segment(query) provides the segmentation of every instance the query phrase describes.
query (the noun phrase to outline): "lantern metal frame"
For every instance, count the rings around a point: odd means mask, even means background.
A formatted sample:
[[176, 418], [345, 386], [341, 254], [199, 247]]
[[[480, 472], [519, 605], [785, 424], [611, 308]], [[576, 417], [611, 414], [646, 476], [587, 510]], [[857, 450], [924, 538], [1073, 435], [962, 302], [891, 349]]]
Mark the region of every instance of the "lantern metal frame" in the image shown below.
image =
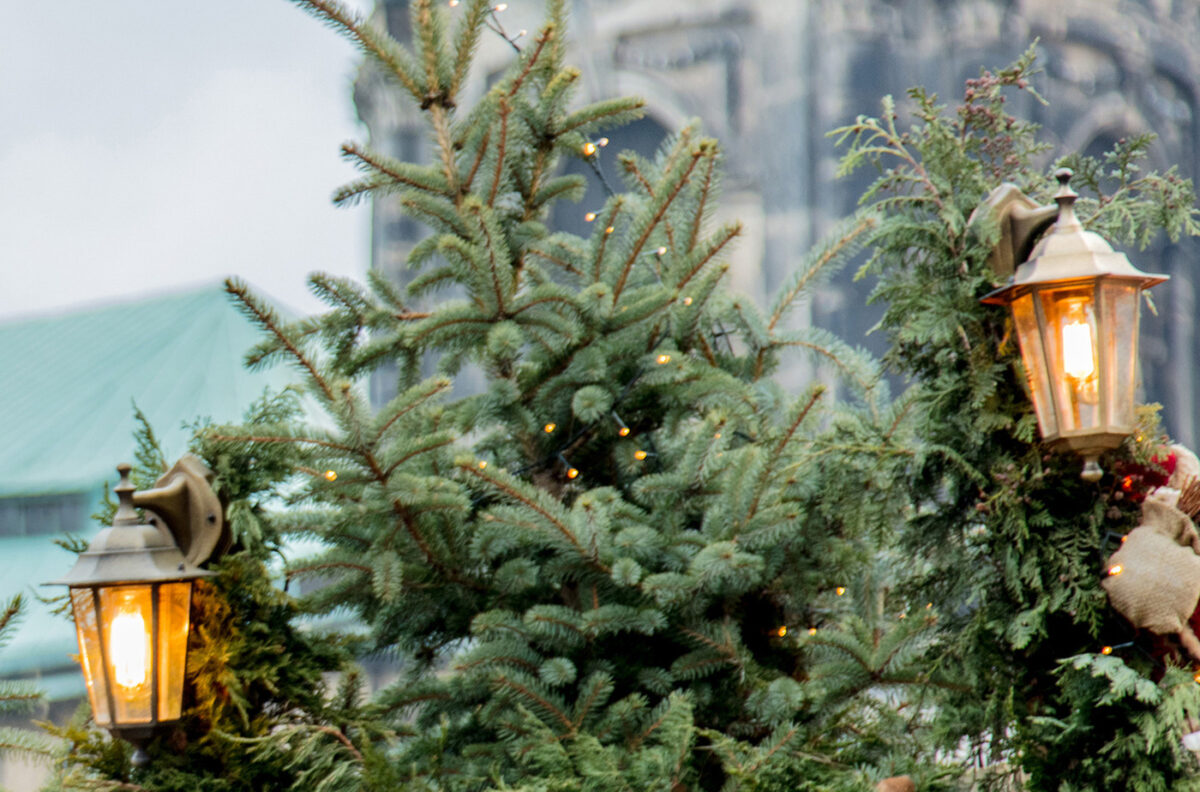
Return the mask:
[[[996, 189], [975, 214], [987, 213], [999, 224], [1000, 236], [988, 259], [997, 275], [1007, 278], [1007, 283], [982, 298], [982, 303], [1008, 306], [1012, 312], [1043, 440], [1058, 450], [1074, 451], [1085, 459], [1081, 477], [1094, 482], [1104, 475], [1097, 458], [1105, 451], [1118, 447], [1133, 431], [1141, 291], [1169, 279], [1166, 275], [1142, 272], [1098, 234], [1085, 230], [1074, 213], [1076, 194], [1070, 187], [1071, 170], [1061, 169], [1055, 174], [1060, 186], [1055, 198], [1056, 206], [1039, 206], [1009, 183]], [[1080, 350], [1070, 350], [1066, 337], [1068, 323], [1084, 330], [1085, 375], [1070, 372], [1068, 358], [1078, 357]], [[1080, 418], [1080, 402], [1088, 403], [1088, 420]], [[1066, 312], [1076, 310], [1081, 317], [1072, 323]], [[1118, 328], [1127, 333], [1118, 339]]]
[[[81, 662], [96, 723], [135, 745], [134, 765], [142, 765], [150, 761], [144, 746], [160, 727], [176, 722], [181, 716], [193, 582], [214, 574], [198, 566], [224, 552], [231, 542], [231, 532], [224, 519], [222, 505], [211, 487], [212, 474], [197, 458], [189, 456], [182, 459], [149, 490], [137, 493], [129, 478], [130, 464], [117, 465], [121, 478], [114, 490], [120, 502], [111, 527], [101, 530], [65, 576], [46, 585], [68, 585], [76, 624]], [[125, 628], [136, 624], [143, 653], [137, 664], [147, 693], [126, 693], [123, 698], [114, 689], [132, 690], [131, 683], [122, 683], [113, 653], [113, 642], [121, 637], [113, 624], [126, 615]], [[147, 510], [145, 523], [138, 517], [138, 506]], [[179, 667], [165, 668], [170, 661], [181, 662]], [[135, 706], [139, 717], [129, 717]]]

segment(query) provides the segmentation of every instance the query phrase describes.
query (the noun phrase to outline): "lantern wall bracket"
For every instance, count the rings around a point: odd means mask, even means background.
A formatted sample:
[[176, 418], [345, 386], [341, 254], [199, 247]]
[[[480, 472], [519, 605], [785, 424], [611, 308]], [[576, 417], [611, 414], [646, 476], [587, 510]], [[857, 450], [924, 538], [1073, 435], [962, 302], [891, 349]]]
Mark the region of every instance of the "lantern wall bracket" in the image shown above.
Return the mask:
[[216, 560], [228, 550], [232, 542], [232, 531], [223, 518], [222, 504], [212, 488], [213, 474], [199, 458], [189, 454], [181, 458], [170, 470], [157, 480], [154, 488], [133, 493], [133, 504], [152, 513], [151, 524], [161, 521], [190, 565], [198, 566], [209, 560]]
[[1017, 266], [1027, 260], [1038, 238], [1055, 222], [1059, 209], [1056, 204], [1040, 205], [1023, 193], [1014, 183], [1003, 183], [992, 191], [972, 214], [969, 223], [974, 223], [983, 217], [991, 217], [998, 225], [1000, 236], [989, 255], [988, 262], [998, 279], [1006, 279], [1013, 275]]

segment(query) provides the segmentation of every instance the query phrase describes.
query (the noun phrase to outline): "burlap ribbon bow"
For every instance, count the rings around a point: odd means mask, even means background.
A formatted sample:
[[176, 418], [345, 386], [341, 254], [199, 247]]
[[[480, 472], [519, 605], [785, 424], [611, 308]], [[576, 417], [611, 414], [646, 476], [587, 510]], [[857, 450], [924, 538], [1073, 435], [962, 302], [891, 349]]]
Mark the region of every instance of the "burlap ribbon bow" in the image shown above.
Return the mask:
[[1121, 548], [1108, 559], [1108, 574], [1101, 584], [1106, 591], [1113, 607], [1137, 627], [1148, 629], [1157, 634], [1178, 634], [1184, 647], [1196, 660], [1200, 662], [1200, 642], [1187, 623], [1200, 600], [1200, 538], [1190, 517], [1165, 499], [1151, 497], [1143, 505], [1142, 523], [1129, 533]]

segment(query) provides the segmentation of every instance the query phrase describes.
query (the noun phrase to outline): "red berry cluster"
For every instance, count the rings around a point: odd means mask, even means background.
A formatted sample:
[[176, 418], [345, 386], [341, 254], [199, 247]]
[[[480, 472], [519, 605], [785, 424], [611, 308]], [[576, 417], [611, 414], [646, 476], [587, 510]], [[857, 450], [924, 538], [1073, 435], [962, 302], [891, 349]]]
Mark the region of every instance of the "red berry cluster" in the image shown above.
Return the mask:
[[1166, 485], [1176, 468], [1177, 458], [1175, 452], [1168, 452], [1152, 457], [1149, 463], [1143, 464], [1125, 461], [1116, 462], [1113, 467], [1117, 490], [1134, 503], [1141, 503], [1150, 492], [1159, 487]]

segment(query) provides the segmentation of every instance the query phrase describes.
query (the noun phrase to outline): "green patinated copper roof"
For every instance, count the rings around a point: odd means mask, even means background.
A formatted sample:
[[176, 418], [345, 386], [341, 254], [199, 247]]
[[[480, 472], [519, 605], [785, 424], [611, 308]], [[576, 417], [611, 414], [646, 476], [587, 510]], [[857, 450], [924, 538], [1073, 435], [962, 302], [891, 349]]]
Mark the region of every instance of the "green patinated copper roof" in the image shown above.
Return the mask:
[[[260, 339], [258, 331], [236, 310], [218, 283], [199, 289], [59, 315], [0, 323], [0, 434], [5, 452], [0, 455], [0, 498], [57, 493], [84, 493], [97, 503], [105, 481], [116, 482], [115, 464], [133, 459], [133, 402], [147, 415], [169, 458], [186, 452], [190, 431], [183, 425], [203, 416], [218, 422], [236, 421], [265, 388], [281, 389], [291, 378], [284, 368], [251, 373], [241, 365], [245, 351]], [[0, 675], [61, 668], [77, 650], [71, 622], [28, 595], [25, 616], [12, 641], [0, 650]], [[0, 600], [18, 593], [58, 594], [57, 590], [38, 588], [38, 584], [61, 576], [73, 563], [72, 555], [53, 544], [51, 535], [0, 538]], [[78, 529], [90, 533], [95, 526], [82, 524]], [[84, 691], [80, 676], [76, 693]]]
[[134, 400], [149, 419], [169, 456], [184, 453], [189, 433], [182, 424], [206, 415], [218, 421], [235, 421], [267, 385], [282, 386], [288, 373], [281, 369], [250, 373], [241, 365], [245, 351], [260, 339], [258, 332], [232, 305], [218, 284], [206, 288], [56, 316], [0, 324], [0, 433], [6, 453], [0, 455], [0, 496], [93, 490], [112, 477], [115, 465], [131, 456]]

